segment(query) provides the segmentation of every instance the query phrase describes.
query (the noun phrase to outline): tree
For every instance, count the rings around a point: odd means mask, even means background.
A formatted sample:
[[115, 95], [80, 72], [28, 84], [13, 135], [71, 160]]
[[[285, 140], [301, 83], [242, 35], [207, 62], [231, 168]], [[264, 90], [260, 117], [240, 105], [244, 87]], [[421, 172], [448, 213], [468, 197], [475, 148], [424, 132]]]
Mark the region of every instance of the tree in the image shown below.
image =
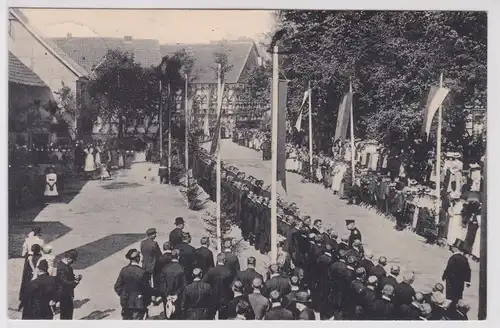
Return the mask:
[[298, 109], [303, 92], [310, 80], [313, 90], [313, 119], [315, 139], [331, 147], [331, 138], [334, 133], [338, 106], [351, 80], [354, 91], [354, 115], [356, 136], [376, 139], [388, 147], [402, 147], [410, 142], [411, 131], [418, 130], [423, 121], [422, 111], [430, 86], [438, 83], [439, 73], [444, 72], [446, 86], [452, 90], [444, 105], [443, 139], [445, 144], [456, 144], [461, 138], [464, 119], [462, 109], [469, 103], [479, 98], [484, 104], [486, 92], [486, 12], [414, 12], [340, 11], [304, 11], [282, 10], [277, 13], [276, 32], [271, 46], [277, 42], [292, 54], [281, 56], [281, 64], [289, 81], [288, 108]]

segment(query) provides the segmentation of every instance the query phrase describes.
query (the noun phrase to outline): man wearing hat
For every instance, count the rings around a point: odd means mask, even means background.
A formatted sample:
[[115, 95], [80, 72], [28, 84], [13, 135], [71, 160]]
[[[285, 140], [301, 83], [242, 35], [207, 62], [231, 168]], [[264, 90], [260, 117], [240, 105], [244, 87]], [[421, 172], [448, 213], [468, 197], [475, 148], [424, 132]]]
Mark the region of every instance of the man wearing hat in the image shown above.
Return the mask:
[[181, 217], [177, 217], [175, 220], [175, 228], [170, 232], [169, 236], [169, 240], [170, 244], [173, 249], [176, 248], [177, 244], [181, 243], [182, 241], [182, 237], [184, 233], [183, 231], [184, 227], [184, 219]]
[[181, 301], [181, 317], [185, 320], [210, 320], [214, 318], [209, 316], [214, 311], [212, 309], [213, 305], [212, 292], [212, 288], [208, 283], [201, 281], [203, 274], [202, 270], [199, 268], [195, 268], [192, 273], [193, 278], [193, 282], [185, 287], [182, 292]]
[[443, 273], [442, 280], [446, 282], [446, 298], [452, 301], [452, 306], [454, 306], [463, 296], [464, 285], [470, 288], [471, 274], [471, 269], [467, 258], [464, 254], [464, 242], [457, 238], [455, 242], [449, 249], [454, 253], [449, 259], [446, 268]]
[[147, 306], [151, 303], [152, 296], [160, 295], [150, 287], [149, 273], [139, 265], [140, 259], [140, 252], [136, 249], [130, 249], [125, 256], [129, 261], [128, 265], [122, 268], [115, 283], [114, 288], [115, 291], [120, 298], [120, 304], [122, 308], [121, 314], [123, 320], [144, 320], [147, 314]]
[[74, 290], [81, 280], [81, 275], [75, 276], [73, 269], [71, 266], [76, 260], [78, 256], [78, 251], [72, 249], [64, 253], [64, 257], [57, 265], [56, 282], [59, 296], [60, 308], [60, 320], [72, 320], [74, 307], [73, 303], [74, 295]]
[[196, 263], [197, 267], [201, 269], [202, 274], [207, 274], [208, 270], [214, 267], [214, 257], [212, 252], [209, 248], [210, 244], [210, 238], [205, 236], [201, 238], [200, 242], [201, 246], [195, 250], [196, 259]]
[[355, 220], [345, 220], [346, 222], [347, 229], [350, 230], [349, 240], [348, 244], [349, 248], [352, 248], [352, 246], [355, 240], [359, 240], [360, 242], [362, 241], [362, 237], [360, 232], [355, 226]]
[[311, 300], [310, 296], [307, 292], [303, 291], [298, 291], [293, 302], [293, 303], [287, 308], [291, 310], [296, 320], [316, 320], [314, 309], [310, 308], [311, 304]]
[[51, 308], [58, 301], [55, 278], [48, 274], [49, 266], [48, 262], [43, 259], [37, 264], [38, 273], [38, 277], [29, 282], [22, 296], [22, 302], [23, 306], [22, 317], [23, 320], [53, 320], [53, 311]]
[[150, 283], [152, 287], [155, 287], [154, 284], [156, 277], [153, 277], [154, 270], [158, 259], [162, 254], [158, 244], [155, 240], [157, 236], [157, 232], [155, 228], [149, 228], [146, 232], [147, 238], [141, 242], [140, 247], [141, 252], [143, 256], [142, 261], [142, 266], [144, 270], [148, 273]]
[[[160, 284], [159, 289], [163, 298], [164, 311], [167, 313], [167, 303], [169, 298], [174, 300], [171, 302], [176, 305], [179, 300], [180, 293], [186, 285], [186, 278], [184, 268], [180, 265], [179, 260], [179, 250], [175, 249], [172, 252], [172, 262], [165, 267], [160, 274]], [[178, 311], [174, 316], [179, 316]], [[170, 317], [173, 319], [176, 317]]]
[[265, 316], [263, 320], [294, 320], [293, 313], [289, 310], [283, 307], [281, 301], [282, 301], [282, 297], [281, 293], [277, 290], [272, 290], [270, 293], [269, 298], [271, 302], [271, 307]]

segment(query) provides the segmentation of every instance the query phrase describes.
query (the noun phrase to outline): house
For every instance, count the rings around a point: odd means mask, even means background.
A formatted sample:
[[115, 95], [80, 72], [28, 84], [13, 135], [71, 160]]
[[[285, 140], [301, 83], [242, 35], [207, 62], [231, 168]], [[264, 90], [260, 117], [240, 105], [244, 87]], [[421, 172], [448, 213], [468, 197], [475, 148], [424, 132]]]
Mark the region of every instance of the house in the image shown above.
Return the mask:
[[[9, 70], [9, 118], [15, 118], [16, 123], [10, 126], [20, 132], [27, 133], [30, 124], [24, 121], [24, 128], [19, 120], [31, 109], [36, 106], [40, 112], [51, 101], [56, 100], [58, 91], [65, 85], [70, 88], [76, 96], [80, 80], [87, 75], [87, 71], [71, 59], [65, 52], [60, 49], [50, 40], [43, 37], [41, 33], [31, 26], [28, 20], [19, 9], [9, 8], [8, 34]], [[48, 144], [49, 140], [49, 135], [39, 136], [47, 141], [35, 140], [35, 142]], [[74, 123], [76, 128], [76, 119]]]
[[[173, 54], [177, 51], [184, 49], [193, 55], [195, 59], [191, 87], [195, 89], [193, 100], [193, 117], [203, 120], [209, 120], [212, 128], [215, 124], [216, 110], [216, 95], [217, 83], [215, 70], [214, 53], [222, 51], [226, 52], [228, 56], [228, 62], [231, 67], [225, 76], [226, 92], [223, 98], [223, 106], [224, 114], [223, 127], [229, 129], [233, 126], [236, 113], [244, 108], [246, 102], [238, 91], [242, 90], [253, 68], [262, 65], [263, 60], [259, 53], [258, 47], [252, 40], [229, 41], [222, 44], [218, 43], [200, 44], [160, 44], [158, 40], [146, 39], [135, 39], [129, 36], [123, 38], [91, 37], [74, 37], [69, 33], [65, 38], [53, 38], [52, 41], [77, 63], [88, 71], [92, 71], [102, 63], [105, 55], [109, 49], [116, 49], [133, 54], [136, 61], [144, 67], [159, 65], [164, 56]], [[149, 126], [151, 122], [139, 121], [129, 122], [128, 131], [154, 134], [157, 130], [157, 125]], [[94, 133], [116, 133], [115, 128], [107, 126], [103, 121], [98, 121], [94, 128]], [[183, 96], [179, 93], [176, 99], [177, 110], [183, 110], [184, 106]]]

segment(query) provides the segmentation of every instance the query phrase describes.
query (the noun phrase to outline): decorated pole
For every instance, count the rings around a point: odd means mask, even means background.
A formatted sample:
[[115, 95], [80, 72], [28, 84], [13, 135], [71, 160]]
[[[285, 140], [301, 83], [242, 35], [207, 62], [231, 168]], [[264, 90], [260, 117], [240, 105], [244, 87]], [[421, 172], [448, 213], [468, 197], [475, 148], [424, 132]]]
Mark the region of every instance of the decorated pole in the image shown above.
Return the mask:
[[352, 87], [352, 82], [350, 82], [349, 89], [349, 93], [351, 94], [350, 115], [350, 128], [351, 148], [351, 159], [352, 179], [352, 186], [354, 186], [355, 182], [355, 153], [354, 132], [354, 119], [353, 114]]
[[482, 200], [481, 210], [480, 225], [480, 249], [479, 278], [479, 295], [478, 318], [480, 320], [485, 320], [487, 315], [487, 159], [485, 154], [484, 159], [483, 173], [484, 182], [481, 200]]
[[277, 158], [278, 156], [277, 151], [278, 119], [278, 97], [279, 79], [278, 46], [275, 46], [273, 56], [273, 68], [272, 91], [272, 138], [271, 149], [272, 153], [271, 188], [271, 262], [275, 263], [277, 260], [277, 173]]
[[168, 184], [170, 184], [171, 180], [171, 164], [172, 160], [171, 155], [171, 124], [172, 118], [171, 114], [170, 97], [171, 87], [169, 83], [167, 91], [167, 101], [168, 131], [168, 163], [167, 167], [168, 179]]
[[313, 137], [312, 128], [312, 105], [311, 98], [312, 100], [311, 93], [312, 95], [311, 88], [311, 84], [309, 80], [308, 85], [308, 94], [309, 112], [309, 117], [308, 115], [309, 122], [309, 138], [308, 136], [309, 142], [309, 160], [310, 172], [310, 176], [311, 182], [313, 179], [313, 144], [312, 135]]
[[[438, 121], [436, 143], [436, 198], [437, 196], [435, 211], [436, 209], [435, 218], [435, 222], [438, 223], [439, 221], [439, 214], [441, 203], [440, 205], [441, 199], [441, 147], [442, 125], [442, 105], [440, 104], [438, 108]], [[440, 74], [439, 88], [441, 89], [443, 86], [443, 73]]]
[[163, 157], [163, 92], [162, 81], [160, 78], [159, 89], [160, 93], [159, 110], [159, 152], [160, 166], [161, 164], [162, 166], [161, 161]]
[[190, 126], [189, 121], [190, 123], [189, 118], [188, 95], [188, 74], [185, 74], [185, 128], [185, 159], [186, 181], [186, 187], [189, 187], [189, 130]]
[[[218, 133], [217, 139], [216, 160], [216, 224], [217, 244], [217, 248], [218, 252], [222, 252], [221, 229], [221, 169], [220, 146], [219, 148], [220, 140], [220, 128], [214, 133]], [[218, 121], [221, 114], [222, 92], [222, 70], [220, 62], [218, 65], [217, 78], [217, 119]], [[216, 138], [216, 136], [213, 137]]]

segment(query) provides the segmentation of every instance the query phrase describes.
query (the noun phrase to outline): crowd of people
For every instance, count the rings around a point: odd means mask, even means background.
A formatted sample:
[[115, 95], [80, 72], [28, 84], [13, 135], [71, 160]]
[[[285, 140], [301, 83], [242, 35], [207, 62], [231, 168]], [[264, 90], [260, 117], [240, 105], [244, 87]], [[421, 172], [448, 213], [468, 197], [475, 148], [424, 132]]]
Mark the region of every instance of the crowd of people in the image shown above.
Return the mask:
[[[463, 164], [458, 153], [447, 153], [444, 163], [441, 202], [439, 217], [439, 223], [435, 223], [434, 205], [437, 198], [434, 193], [436, 174], [433, 169], [433, 163], [423, 163], [422, 177], [417, 179], [405, 169], [405, 164], [399, 159], [392, 159], [375, 152], [362, 152], [362, 142], [356, 141], [354, 182], [351, 164], [352, 157], [349, 143], [333, 145], [332, 156], [321, 153], [313, 155], [312, 177], [310, 165], [308, 148], [299, 143], [290, 141], [287, 145], [287, 158], [286, 167], [287, 171], [301, 174], [305, 179], [320, 184], [340, 197], [348, 200], [350, 204], [363, 204], [374, 207], [377, 211], [395, 219], [397, 229], [404, 229], [408, 228], [425, 237], [431, 242], [449, 246], [458, 238], [464, 240], [470, 256], [475, 260], [479, 260], [480, 244], [481, 200], [479, 195], [483, 185], [480, 165], [476, 163], [471, 164], [468, 175], [462, 175]], [[261, 143], [265, 135], [255, 130], [246, 130], [234, 133], [233, 141], [239, 144], [259, 151], [263, 150], [255, 145]], [[375, 144], [371, 145], [373, 151], [379, 148]]]

